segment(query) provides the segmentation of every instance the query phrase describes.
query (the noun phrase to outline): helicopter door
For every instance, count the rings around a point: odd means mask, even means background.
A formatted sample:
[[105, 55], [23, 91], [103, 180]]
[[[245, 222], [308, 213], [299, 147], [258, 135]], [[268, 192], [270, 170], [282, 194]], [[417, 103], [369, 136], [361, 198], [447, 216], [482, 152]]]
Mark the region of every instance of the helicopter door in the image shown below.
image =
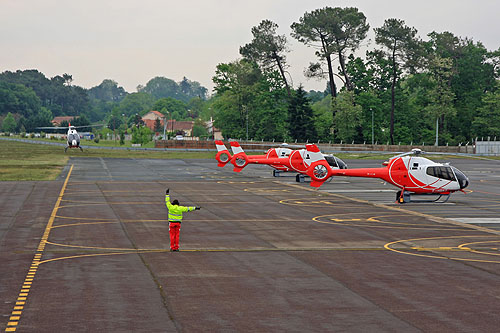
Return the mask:
[[415, 185], [420, 187], [425, 185], [429, 183], [429, 180], [426, 173], [425, 172], [425, 167], [423, 166], [418, 162], [413, 162], [413, 161], [407, 166], [410, 177], [410, 178]]

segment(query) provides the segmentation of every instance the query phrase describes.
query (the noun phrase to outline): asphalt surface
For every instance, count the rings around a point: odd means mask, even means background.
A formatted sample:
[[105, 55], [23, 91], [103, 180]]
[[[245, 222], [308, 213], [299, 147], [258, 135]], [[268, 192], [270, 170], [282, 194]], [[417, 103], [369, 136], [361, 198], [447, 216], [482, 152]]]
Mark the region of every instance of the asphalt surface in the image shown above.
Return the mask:
[[[229, 166], [217, 169], [215, 160], [156, 160], [72, 158], [58, 181], [50, 182], [0, 182], [0, 322], [4, 330], [20, 332], [195, 332], [203, 331], [372, 332], [495, 332], [500, 324], [500, 231], [500, 199], [498, 161], [452, 159], [452, 164], [466, 173], [471, 181], [467, 194], [454, 194], [446, 204], [416, 203], [395, 205], [395, 188], [375, 180], [339, 177], [315, 190], [291, 177], [271, 178], [271, 169], [265, 166], [250, 166], [237, 175]], [[185, 205], [199, 205], [203, 209], [185, 214], [181, 230], [181, 252], [169, 252], [164, 193], [169, 186], [172, 196]], [[382, 161], [348, 161], [349, 167], [376, 166]]]

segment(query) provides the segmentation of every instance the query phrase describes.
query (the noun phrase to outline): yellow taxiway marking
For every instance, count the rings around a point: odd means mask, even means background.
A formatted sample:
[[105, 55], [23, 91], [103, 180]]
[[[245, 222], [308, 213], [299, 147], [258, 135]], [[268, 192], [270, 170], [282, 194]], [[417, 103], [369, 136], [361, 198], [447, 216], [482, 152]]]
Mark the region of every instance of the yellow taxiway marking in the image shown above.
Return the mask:
[[15, 332], [21, 317], [22, 310], [23, 310], [27, 300], [31, 286], [35, 276], [42, 255], [51, 229], [57, 214], [57, 212], [60, 207], [61, 202], [71, 174], [74, 166], [72, 165], [65, 180], [57, 200], [47, 224], [43, 235], [37, 250], [33, 258], [32, 263], [26, 276], [14, 307], [11, 313], [10, 321], [7, 324], [5, 332]]
[[[496, 256], [500, 256], [500, 253], [493, 253], [484, 251], [480, 251], [472, 248], [469, 246], [474, 245], [490, 243], [500, 243], [500, 240], [495, 240], [493, 241], [485, 241], [468, 243], [462, 244], [458, 246], [461, 249], [468, 249], [468, 251], [473, 253], [491, 255]], [[496, 251], [498, 251], [498, 248], [492, 247], [493, 248], [489, 248], [489, 250]]]
[[[296, 251], [294, 252], [309, 251], [387, 251], [383, 248], [324, 248], [320, 247], [318, 248], [210, 248], [188, 249], [183, 249], [179, 252], [191, 252], [189, 253], [198, 252], [278, 252], [282, 251], [287, 252]], [[40, 264], [44, 264], [64, 260], [85, 258], [94, 257], [107, 256], [122, 255], [137, 254], [160, 253], [169, 253], [170, 249], [152, 249], [144, 250], [130, 249], [126, 251], [120, 252], [99, 253], [80, 255], [61, 257], [46, 260], [41, 262]]]
[[[437, 240], [448, 239], [473, 238], [499, 237], [495, 235], [468, 235], [466, 236], [448, 236], [440, 237], [418, 238], [403, 240], [399, 240], [388, 243], [384, 245], [384, 248], [391, 251], [402, 254], [436, 259], [453, 260], [464, 261], [500, 264], [500, 261], [468, 258], [450, 257], [446, 257], [442, 256], [414, 253], [408, 252], [400, 249], [396, 249], [392, 247], [393, 245], [403, 243], [419, 241]], [[429, 251], [450, 251], [457, 252], [478, 253], [492, 255], [491, 253], [485, 253], [478, 251], [471, 250], [465, 247], [460, 248], [460, 246], [456, 247], [438, 247], [440, 248], [412, 247], [408, 250]], [[495, 242], [500, 242], [500, 240], [496, 240]]]
[[[167, 223], [169, 220], [124, 220], [104, 221], [86, 222], [72, 223], [53, 226], [52, 229], [62, 228], [67, 227], [72, 227], [94, 225], [110, 224], [129, 223]], [[210, 223], [215, 222], [219, 223], [234, 222], [250, 222], [254, 223], [285, 222], [310, 222], [310, 219], [246, 219], [238, 220], [232, 219], [228, 220], [214, 219], [201, 219], [199, 220], [189, 220], [189, 223], [193, 223], [208, 222]], [[74, 218], [78, 220], [82, 220], [82, 218]], [[71, 217], [65, 217], [63, 218], [71, 219]]]
[[[491, 229], [485, 227], [468, 224], [452, 220], [447, 218], [434, 216], [432, 215], [405, 209], [404, 208], [389, 206], [384, 204], [376, 203], [366, 200], [355, 198], [350, 197], [336, 193], [331, 193], [327, 192], [322, 194], [339, 198], [353, 202], [363, 203], [376, 207], [381, 208], [392, 211], [401, 212], [408, 215], [423, 217], [431, 221], [437, 222], [443, 224], [453, 225], [468, 229], [473, 229], [487, 233], [493, 234], [500, 235], [500, 231]], [[318, 191], [317, 189], [313, 189], [307, 188], [296, 184], [284, 183], [280, 184], [304, 190], [317, 193]], [[455, 230], [453, 229], [445, 229], [448, 230]]]
[[315, 216], [312, 220], [319, 223], [328, 224], [332, 224], [346, 226], [356, 226], [370, 228], [400, 229], [426, 230], [449, 231], [459, 231], [472, 232], [476, 230], [469, 230], [465, 228], [453, 228], [453, 226], [449, 226], [436, 224], [435, 225], [423, 224], [414, 224], [391, 222], [378, 221], [375, 217], [372, 217], [364, 219], [339, 219], [332, 216], [337, 216], [334, 214], [330, 214], [326, 215]]

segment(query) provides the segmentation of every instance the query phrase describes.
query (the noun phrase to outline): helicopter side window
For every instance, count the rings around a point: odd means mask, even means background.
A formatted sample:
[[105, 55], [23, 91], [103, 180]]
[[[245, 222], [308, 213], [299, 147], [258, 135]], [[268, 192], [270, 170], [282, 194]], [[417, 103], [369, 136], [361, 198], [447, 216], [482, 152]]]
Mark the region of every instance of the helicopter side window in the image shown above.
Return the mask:
[[330, 166], [334, 167], [338, 167], [338, 163], [337, 165], [335, 158], [331, 156], [325, 156], [325, 159]]
[[428, 167], [426, 171], [427, 174], [434, 177], [438, 177], [436, 176], [435, 167]]
[[456, 181], [455, 177], [451, 168], [450, 167], [442, 166], [437, 167], [439, 166], [434, 167], [430, 166], [432, 167], [428, 167], [426, 173], [431, 176], [438, 178], [454, 181]]

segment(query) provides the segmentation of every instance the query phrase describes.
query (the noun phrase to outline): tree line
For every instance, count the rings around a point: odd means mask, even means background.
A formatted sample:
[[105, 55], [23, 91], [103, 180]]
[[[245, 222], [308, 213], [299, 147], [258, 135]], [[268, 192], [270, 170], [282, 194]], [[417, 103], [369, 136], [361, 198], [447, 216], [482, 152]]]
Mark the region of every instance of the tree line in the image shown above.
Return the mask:
[[[51, 120], [57, 116], [78, 116], [71, 125], [87, 125], [91, 123], [103, 123], [113, 130], [121, 126], [125, 129], [138, 122], [136, 118], [152, 110], [160, 111], [169, 119], [181, 120], [196, 119], [203, 113], [208, 90], [197, 82], [189, 80], [185, 77], [178, 83], [170, 79], [162, 77], [156, 77], [148, 81], [146, 85], [137, 87], [137, 92], [129, 93], [115, 81], [106, 78], [97, 86], [87, 89], [72, 84], [72, 75], [68, 74], [59, 75], [49, 78], [37, 70], [19, 70], [14, 72], [6, 71], [0, 74], [0, 120], [3, 132], [33, 132], [38, 127], [48, 127], [52, 126]], [[66, 121], [60, 126], [68, 126]]]
[[286, 55], [290, 52], [287, 36], [277, 34], [278, 24], [266, 19], [251, 30], [254, 39], [239, 48], [241, 59], [218, 65], [213, 79], [216, 94], [213, 99], [216, 123], [222, 130], [225, 137], [309, 141], [325, 141], [397, 143], [434, 143], [438, 132], [439, 144], [454, 144], [465, 143], [479, 136], [500, 136], [500, 92], [499, 88], [500, 50], [489, 51], [479, 42], [457, 36], [450, 32], [430, 32], [425, 41], [420, 38], [416, 29], [407, 25], [403, 20], [392, 18], [386, 20], [381, 27], [374, 28], [375, 46], [362, 57], [356, 56], [356, 52], [365, 41], [370, 27], [364, 14], [356, 8], [325, 7], [306, 13], [290, 26], [291, 37], [311, 48], [316, 58], [303, 72], [307, 77], [325, 80], [327, 86], [323, 94], [312, 91], [306, 94], [302, 87], [292, 88], [287, 71]]
[[[325, 91], [305, 91], [302, 86], [294, 87], [288, 72], [287, 56], [291, 51], [287, 35], [278, 34], [278, 25], [270, 20], [263, 20], [251, 29], [253, 38], [239, 48], [240, 58], [216, 66], [213, 78], [214, 88], [210, 98], [206, 88], [184, 77], [179, 83], [164, 77], [155, 77], [129, 94], [113, 80], [107, 79], [94, 88], [86, 89], [73, 85], [71, 75], [65, 73], [49, 79], [36, 70], [0, 73], [0, 121], [20, 131], [30, 131], [39, 126], [49, 126], [52, 117], [79, 115], [89, 122], [101, 122], [113, 129], [137, 124], [138, 117], [151, 110], [161, 111], [167, 119], [196, 120], [200, 133], [204, 121], [212, 117], [225, 138], [246, 138], [258, 140], [298, 141], [371, 142], [401, 144], [419, 143], [434, 144], [438, 132], [440, 145], [465, 143], [476, 137], [500, 136], [500, 50], [490, 51], [480, 42], [448, 32], [430, 32], [422, 39], [415, 28], [396, 18], [386, 19], [381, 27], [370, 27], [366, 17], [357, 7], [324, 7], [303, 14], [297, 21], [290, 24], [290, 36], [311, 49], [311, 61], [304, 70], [305, 77], [325, 81]], [[374, 33], [374, 45], [362, 56], [358, 55], [361, 46], [368, 43], [367, 36], [371, 28]]]

